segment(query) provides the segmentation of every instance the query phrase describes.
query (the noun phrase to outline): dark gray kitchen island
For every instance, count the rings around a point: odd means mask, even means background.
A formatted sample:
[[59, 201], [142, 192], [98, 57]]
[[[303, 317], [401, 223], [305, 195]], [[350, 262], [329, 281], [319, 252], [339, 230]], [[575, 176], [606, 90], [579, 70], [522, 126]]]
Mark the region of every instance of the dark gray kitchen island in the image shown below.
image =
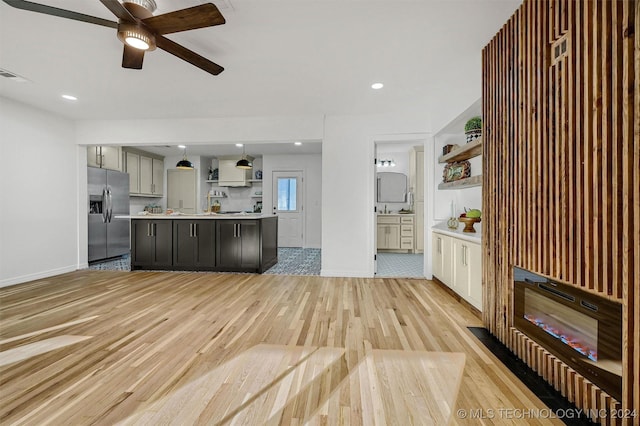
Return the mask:
[[131, 216], [131, 270], [172, 270], [262, 273], [277, 263], [277, 233], [278, 221], [277, 216], [257, 214], [233, 214], [173, 215], [149, 215]]

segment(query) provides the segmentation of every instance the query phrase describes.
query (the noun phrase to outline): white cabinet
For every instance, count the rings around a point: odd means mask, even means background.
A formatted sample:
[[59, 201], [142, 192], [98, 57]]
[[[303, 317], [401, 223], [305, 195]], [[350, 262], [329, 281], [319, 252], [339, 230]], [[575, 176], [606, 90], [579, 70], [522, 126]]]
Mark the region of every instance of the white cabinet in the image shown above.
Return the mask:
[[167, 172], [167, 209], [171, 209], [178, 212], [187, 213], [197, 213], [196, 181], [197, 173], [196, 169], [185, 170], [179, 169], [169, 169]]
[[91, 146], [87, 148], [87, 165], [89, 166], [121, 171], [123, 170], [122, 163], [122, 151], [121, 147], [111, 146]]
[[377, 249], [400, 249], [400, 224], [377, 224]]
[[452, 238], [442, 234], [434, 233], [432, 241], [433, 247], [433, 275], [446, 285], [451, 287], [453, 280], [453, 266], [452, 259], [453, 255], [452, 248]]
[[140, 155], [140, 193], [149, 196], [162, 196], [164, 191], [163, 183], [164, 165], [164, 160], [144, 156]]
[[469, 302], [479, 310], [482, 311], [482, 301], [483, 297], [482, 280], [482, 252], [480, 244], [470, 243], [468, 246], [467, 257], [469, 277], [467, 293]]
[[[237, 168], [236, 163], [243, 157], [237, 156], [225, 156], [218, 158], [219, 178], [218, 185], [221, 186], [232, 187], [249, 186], [251, 185], [252, 169], [245, 170]], [[247, 156], [246, 157], [249, 161], [253, 161], [253, 157]]]
[[140, 155], [132, 152], [125, 152], [125, 170], [129, 175], [130, 184], [129, 186], [130, 194], [140, 194]]
[[411, 190], [414, 195], [414, 211], [416, 220], [414, 225], [415, 235], [415, 251], [419, 253], [424, 252], [424, 176], [424, 146], [415, 146], [410, 152], [410, 182]]
[[130, 181], [130, 195], [134, 196], [155, 197], [162, 197], [164, 194], [164, 186], [163, 182], [164, 176], [164, 161], [163, 157], [130, 148], [124, 148], [125, 166], [125, 171], [129, 173]]
[[377, 248], [381, 250], [412, 251], [414, 246], [414, 219], [413, 215], [378, 215], [377, 220]]
[[482, 268], [480, 244], [434, 232], [433, 237], [433, 275], [477, 309], [482, 310]]

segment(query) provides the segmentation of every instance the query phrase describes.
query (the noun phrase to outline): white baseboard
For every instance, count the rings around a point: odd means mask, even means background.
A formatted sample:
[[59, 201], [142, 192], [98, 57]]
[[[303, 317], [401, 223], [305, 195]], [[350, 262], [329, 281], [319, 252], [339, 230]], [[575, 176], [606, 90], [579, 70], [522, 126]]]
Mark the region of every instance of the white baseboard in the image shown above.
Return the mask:
[[75, 271], [77, 269], [76, 265], [72, 265], [45, 271], [42, 271], [26, 275], [15, 277], [7, 278], [0, 280], [0, 288], [14, 285], [24, 283], [30, 281], [41, 279], [61, 274]]
[[372, 272], [368, 271], [356, 271], [348, 270], [350, 271], [332, 270], [328, 270], [322, 269], [319, 276], [328, 277], [339, 277], [362, 278], [373, 278], [374, 276]]

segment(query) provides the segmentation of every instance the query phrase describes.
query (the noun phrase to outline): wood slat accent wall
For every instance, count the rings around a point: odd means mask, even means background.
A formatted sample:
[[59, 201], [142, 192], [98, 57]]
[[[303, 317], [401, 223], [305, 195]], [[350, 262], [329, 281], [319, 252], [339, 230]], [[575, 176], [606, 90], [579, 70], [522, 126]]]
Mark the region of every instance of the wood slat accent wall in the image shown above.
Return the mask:
[[[585, 408], [640, 408], [640, 125], [640, 0], [526, 0], [483, 51], [483, 103], [484, 127], [483, 178], [484, 322], [489, 330], [578, 406]], [[513, 327], [513, 266], [518, 266], [572, 285], [623, 304], [623, 399], [616, 401]], [[639, 424], [637, 418], [622, 422]]]

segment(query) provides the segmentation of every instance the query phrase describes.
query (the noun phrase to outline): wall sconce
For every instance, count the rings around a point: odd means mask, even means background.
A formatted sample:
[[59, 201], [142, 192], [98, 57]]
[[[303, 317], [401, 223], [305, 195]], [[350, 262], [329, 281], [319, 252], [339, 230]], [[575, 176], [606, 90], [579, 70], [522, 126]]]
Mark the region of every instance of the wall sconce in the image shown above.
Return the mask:
[[377, 166], [378, 167], [394, 167], [396, 164], [394, 160], [392, 159], [390, 160], [378, 160], [376, 164]]

